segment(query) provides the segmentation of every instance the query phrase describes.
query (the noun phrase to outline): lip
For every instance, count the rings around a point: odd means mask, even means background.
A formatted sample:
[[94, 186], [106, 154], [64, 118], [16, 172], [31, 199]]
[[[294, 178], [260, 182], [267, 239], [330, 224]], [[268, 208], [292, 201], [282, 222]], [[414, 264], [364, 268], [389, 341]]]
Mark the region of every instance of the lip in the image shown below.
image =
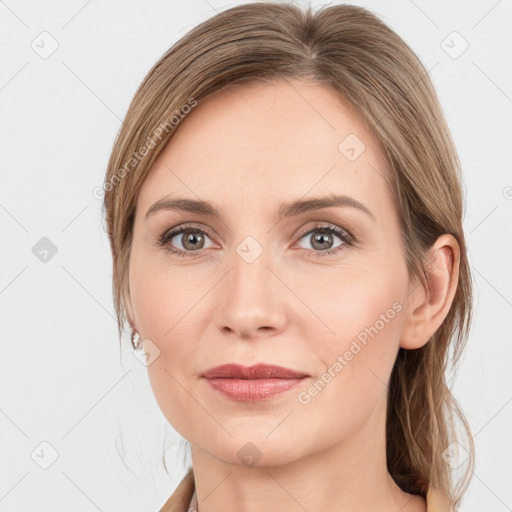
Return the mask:
[[249, 366], [245, 366], [234, 363], [229, 363], [211, 368], [204, 372], [202, 376], [208, 379], [221, 378], [244, 379], [271, 379], [275, 378], [280, 379], [296, 379], [310, 376], [308, 374], [272, 364], [259, 363]]
[[238, 401], [260, 401], [270, 399], [301, 384], [309, 375], [305, 373], [275, 365], [260, 363], [248, 366], [231, 363], [211, 368], [202, 374], [211, 388], [220, 393], [225, 397]]

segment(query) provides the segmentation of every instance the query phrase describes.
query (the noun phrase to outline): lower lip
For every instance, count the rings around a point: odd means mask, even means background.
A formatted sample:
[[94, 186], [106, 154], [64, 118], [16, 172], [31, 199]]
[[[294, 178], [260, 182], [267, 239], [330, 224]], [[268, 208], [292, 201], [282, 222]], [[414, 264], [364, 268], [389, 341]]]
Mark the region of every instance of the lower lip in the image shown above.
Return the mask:
[[234, 400], [243, 401], [259, 401], [266, 400], [295, 387], [305, 380], [304, 378], [288, 379], [281, 379], [277, 378], [269, 379], [255, 379], [251, 380], [247, 379], [221, 378], [215, 378], [211, 379], [206, 379], [210, 386], [221, 393], [226, 397]]

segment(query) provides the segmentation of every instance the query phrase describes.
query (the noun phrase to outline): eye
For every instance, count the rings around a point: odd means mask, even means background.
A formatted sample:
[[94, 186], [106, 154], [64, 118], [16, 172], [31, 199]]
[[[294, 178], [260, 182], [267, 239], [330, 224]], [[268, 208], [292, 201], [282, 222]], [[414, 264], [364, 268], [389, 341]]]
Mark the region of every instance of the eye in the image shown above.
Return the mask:
[[[159, 238], [155, 245], [159, 247], [163, 247], [170, 253], [182, 257], [193, 257], [200, 253], [202, 249], [208, 249], [216, 244], [205, 245], [207, 240], [213, 236], [208, 229], [203, 228], [199, 228], [193, 225], [181, 225], [176, 228], [166, 232]], [[353, 245], [354, 239], [351, 234], [338, 226], [321, 224], [300, 233], [299, 234], [300, 240], [304, 239], [309, 242], [311, 248], [300, 246], [309, 254], [313, 254], [318, 257], [330, 255], [337, 253], [343, 250], [347, 247]], [[340, 242], [335, 244], [336, 237]]]
[[[337, 226], [321, 225], [317, 225], [305, 233], [301, 233], [301, 239], [305, 239], [309, 244], [313, 248], [303, 247], [308, 253], [313, 253], [319, 257], [335, 254], [353, 244], [353, 238], [347, 231]], [[339, 239], [341, 242], [334, 246], [335, 238]]]
[[[190, 253], [193, 253], [212, 246], [205, 246], [205, 242], [207, 238], [210, 238], [209, 231], [202, 228], [201, 229], [194, 226], [188, 226], [182, 225], [176, 229], [166, 232], [161, 236], [156, 245], [163, 247], [172, 254], [186, 257], [195, 255]], [[173, 239], [176, 239], [176, 242], [178, 246], [173, 245]]]

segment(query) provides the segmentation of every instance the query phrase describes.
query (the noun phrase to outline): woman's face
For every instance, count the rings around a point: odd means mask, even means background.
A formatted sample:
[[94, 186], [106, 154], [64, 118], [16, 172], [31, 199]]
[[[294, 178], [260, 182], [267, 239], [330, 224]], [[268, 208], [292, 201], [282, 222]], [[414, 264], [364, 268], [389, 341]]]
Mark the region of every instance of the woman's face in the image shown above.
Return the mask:
[[[131, 319], [144, 341], [148, 357], [148, 372], [156, 400], [171, 425], [194, 446], [227, 463], [243, 464], [248, 451], [263, 465], [283, 464], [337, 445], [371, 425], [373, 430], [384, 428], [386, 387], [400, 343], [410, 284], [404, 257], [397, 209], [387, 181], [390, 175], [375, 141], [332, 90], [322, 86], [284, 81], [226, 89], [191, 111], [152, 168], [138, 196], [129, 271]], [[249, 366], [259, 363], [278, 365], [308, 374], [292, 388], [263, 400], [234, 399], [214, 389], [202, 375], [207, 369], [229, 362]], [[179, 200], [209, 202], [219, 216], [198, 209], [152, 208], [153, 204]], [[287, 208], [292, 202], [343, 196], [339, 204], [318, 208]], [[189, 232], [169, 236], [159, 245], [163, 235], [184, 226]], [[338, 231], [321, 231], [324, 226]]]

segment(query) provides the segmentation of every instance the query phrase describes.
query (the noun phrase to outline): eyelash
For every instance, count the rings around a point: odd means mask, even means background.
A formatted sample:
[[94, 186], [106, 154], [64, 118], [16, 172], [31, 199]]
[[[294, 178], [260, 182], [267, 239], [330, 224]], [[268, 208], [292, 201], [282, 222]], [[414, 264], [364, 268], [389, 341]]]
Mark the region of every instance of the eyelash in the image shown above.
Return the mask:
[[[300, 239], [317, 231], [323, 233], [333, 234], [339, 237], [343, 243], [333, 249], [322, 251], [318, 250], [304, 249], [308, 254], [313, 253], [318, 257], [322, 257], [335, 254], [343, 250], [347, 247], [353, 246], [355, 242], [355, 238], [347, 231], [339, 227], [322, 224], [318, 224], [312, 228], [302, 231], [297, 235]], [[158, 247], [163, 247], [171, 254], [181, 257], [194, 257], [194, 253], [201, 251], [184, 251], [172, 248], [169, 243], [174, 237], [188, 231], [197, 232], [208, 235], [212, 239], [212, 235], [208, 229], [198, 227], [191, 225], [181, 225], [176, 229], [169, 232], [165, 232], [155, 244]]]

